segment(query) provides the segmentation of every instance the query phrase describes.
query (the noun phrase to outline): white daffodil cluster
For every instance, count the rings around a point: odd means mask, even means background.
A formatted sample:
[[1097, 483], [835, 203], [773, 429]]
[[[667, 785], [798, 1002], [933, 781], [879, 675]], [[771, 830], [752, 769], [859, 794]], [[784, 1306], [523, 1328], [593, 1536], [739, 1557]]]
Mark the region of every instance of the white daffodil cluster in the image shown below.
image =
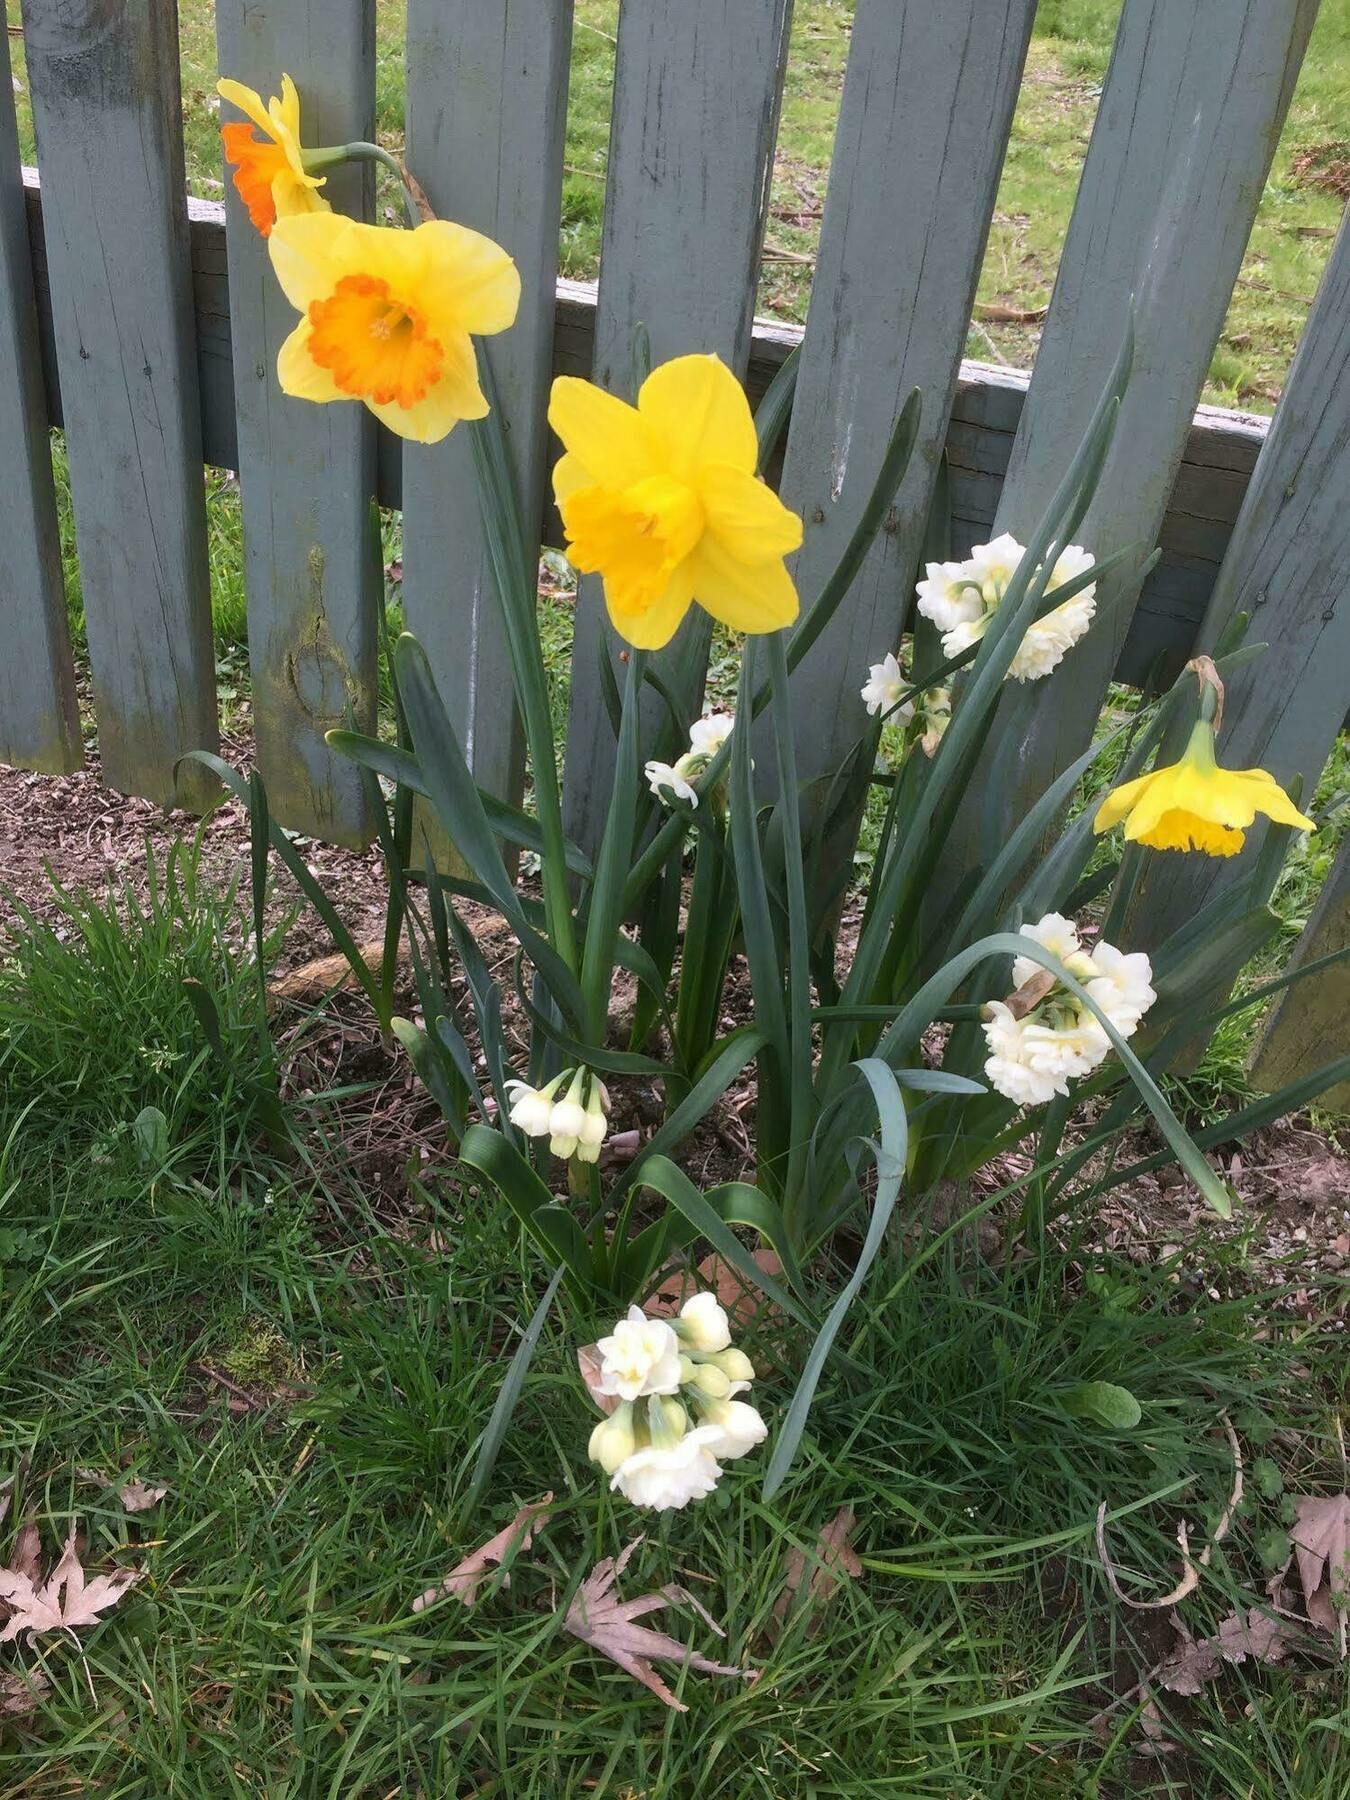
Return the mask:
[[[1104, 1060], [1112, 1046], [1098, 1018], [1058, 981], [1039, 994], [1036, 979], [1047, 975], [1040, 964], [1025, 956], [1013, 960], [1014, 993], [1008, 1001], [988, 1002], [983, 1028], [990, 1053], [984, 1071], [994, 1089], [1021, 1106], [1039, 1105], [1067, 1092], [1069, 1078], [1086, 1075]], [[1087, 952], [1072, 921], [1051, 912], [1034, 925], [1023, 924], [1020, 933], [1054, 952], [1124, 1038], [1130, 1037], [1156, 999], [1149, 958], [1143, 953], [1127, 954], [1102, 941]]]
[[636, 1305], [597, 1346], [601, 1359], [598, 1391], [619, 1401], [613, 1412], [594, 1426], [587, 1453], [611, 1478], [610, 1486], [637, 1506], [660, 1511], [677, 1509], [712, 1492], [723, 1474], [722, 1463], [745, 1455], [767, 1436], [767, 1427], [755, 1407], [735, 1397], [748, 1390], [755, 1374], [748, 1356], [732, 1345], [727, 1314], [713, 1294], [704, 1291], [689, 1298], [674, 1319], [651, 1318]]
[[[541, 1089], [515, 1078], [506, 1082], [510, 1122], [529, 1137], [548, 1137], [550, 1151], [556, 1156], [585, 1163], [597, 1163], [607, 1133], [610, 1104], [608, 1090], [598, 1076], [583, 1068], [564, 1070]], [[564, 1083], [569, 1084], [559, 1098]]]
[[[948, 658], [960, 654], [983, 637], [1026, 550], [1007, 532], [986, 544], [976, 545], [965, 561], [926, 564], [926, 578], [917, 584], [918, 611], [942, 632], [943, 651]], [[1096, 612], [1095, 584], [1090, 584], [1028, 627], [1007, 674], [1021, 683], [1049, 675], [1073, 645], [1086, 634]], [[1049, 584], [1050, 591], [1088, 572], [1094, 557], [1080, 546], [1068, 545], [1055, 562]]]
[[869, 715], [882, 717], [883, 723], [916, 728], [917, 740], [927, 757], [934, 755], [951, 718], [951, 690], [946, 687], [933, 687], [916, 694], [907, 692], [911, 685], [899, 657], [889, 651], [882, 662], [870, 666], [868, 679], [860, 690], [860, 696]]
[[734, 713], [714, 713], [693, 722], [690, 733], [690, 748], [673, 765], [657, 760], [649, 760], [643, 768], [652, 792], [667, 806], [675, 799], [696, 803], [699, 795], [694, 784], [726, 741], [734, 726]]

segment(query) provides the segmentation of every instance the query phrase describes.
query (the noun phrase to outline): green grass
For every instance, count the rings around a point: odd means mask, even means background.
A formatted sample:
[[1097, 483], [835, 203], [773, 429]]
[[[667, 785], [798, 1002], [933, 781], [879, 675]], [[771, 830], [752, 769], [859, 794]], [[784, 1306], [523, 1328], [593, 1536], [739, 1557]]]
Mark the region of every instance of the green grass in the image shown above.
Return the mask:
[[[571, 1353], [599, 1321], [559, 1315], [548, 1326], [483, 1509], [465, 1514], [468, 1477], [505, 1357], [543, 1282], [511, 1226], [434, 1164], [401, 1205], [373, 1205], [343, 1154], [325, 1095], [295, 1103], [293, 1125], [308, 1158], [269, 1156], [228, 1085], [188, 1087], [182, 996], [165, 971], [194, 970], [249, 1046], [258, 990], [245, 953], [220, 944], [234, 907], [184, 875], [179, 898], [80, 930], [87, 952], [37, 932], [0, 971], [0, 1115], [8, 1124], [0, 1186], [0, 1476], [27, 1462], [0, 1548], [29, 1509], [52, 1546], [79, 1520], [89, 1563], [144, 1567], [147, 1579], [78, 1646], [59, 1638], [0, 1650], [0, 1671], [40, 1666], [51, 1685], [35, 1715], [0, 1735], [0, 1791], [18, 1796], [457, 1795], [543, 1800], [595, 1794], [738, 1800], [1161, 1794], [1339, 1797], [1346, 1766], [1340, 1692], [1317, 1657], [1249, 1681], [1234, 1674], [1197, 1706], [1176, 1708], [1186, 1753], [1141, 1775], [1129, 1704], [1102, 1741], [1089, 1718], [1154, 1658], [1106, 1590], [1090, 1538], [1097, 1504], [1108, 1501], [1121, 1578], [1144, 1593], [1173, 1579], [1177, 1518], [1212, 1526], [1232, 1480], [1219, 1417], [1227, 1409], [1264, 1472], [1188, 1618], [1201, 1631], [1239, 1594], [1259, 1591], [1285, 1522], [1284, 1491], [1310, 1492], [1340, 1476], [1314, 1335], [1243, 1285], [1243, 1245], [1221, 1251], [1210, 1279], [1231, 1297], [1196, 1305], [1184, 1257], [1144, 1269], [1075, 1245], [1040, 1262], [988, 1260], [959, 1238], [921, 1263], [893, 1245], [874, 1267], [847, 1334], [861, 1371], [828, 1370], [796, 1471], [771, 1507], [761, 1503], [754, 1460], [731, 1471], [714, 1500], [651, 1528], [627, 1578], [630, 1596], [678, 1580], [728, 1626], [723, 1645], [687, 1610], [670, 1615], [676, 1636], [763, 1672], [758, 1683], [673, 1676], [690, 1712], [677, 1717], [558, 1628], [557, 1609], [583, 1573], [650, 1523], [611, 1499], [584, 1458], [589, 1419]], [[410, 1601], [529, 1500], [550, 1489], [557, 1505], [537, 1548], [471, 1613], [449, 1600], [415, 1615]], [[849, 1504], [864, 1568], [821, 1616], [773, 1625], [785, 1555]], [[1145, 1410], [1138, 1430], [1114, 1433], [1068, 1417], [1063, 1391], [1091, 1378], [1128, 1385]], [[79, 1471], [131, 1471], [171, 1490], [156, 1512], [129, 1518]], [[802, 1347], [763, 1333], [751, 1342], [769, 1415], [783, 1407]], [[149, 1104], [169, 1119], [170, 1154], [148, 1174], [127, 1118]], [[70, 990], [103, 1048], [83, 1058], [62, 1022], [29, 1024]], [[165, 1058], [117, 1055], [129, 1043], [168, 1047]]]
[[[1346, 157], [1345, 93], [1350, 92], [1350, 0], [1323, 1], [1204, 395], [1210, 402], [1269, 411], [1276, 399], [1341, 215], [1344, 195], [1322, 176], [1328, 154]], [[1119, 12], [1119, 0], [1043, 0], [1038, 15], [979, 289], [980, 305], [1033, 311], [1048, 300]], [[761, 310], [789, 319], [804, 319], [848, 45], [853, 0], [796, 0], [760, 302]], [[598, 267], [618, 0], [578, 0], [574, 34], [560, 252], [564, 273], [590, 278]], [[217, 69], [212, 0], [183, 0], [180, 6], [185, 152], [190, 189], [201, 198], [220, 198], [222, 176], [212, 97]], [[394, 144], [402, 137], [402, 3], [392, 0], [377, 9], [377, 130]], [[975, 319], [968, 353], [1025, 367], [1035, 355], [1036, 325]], [[34, 156], [26, 91], [17, 95], [24, 155]], [[21, 0], [7, 0], [7, 18], [18, 24]], [[24, 76], [21, 40], [14, 40], [16, 74]]]

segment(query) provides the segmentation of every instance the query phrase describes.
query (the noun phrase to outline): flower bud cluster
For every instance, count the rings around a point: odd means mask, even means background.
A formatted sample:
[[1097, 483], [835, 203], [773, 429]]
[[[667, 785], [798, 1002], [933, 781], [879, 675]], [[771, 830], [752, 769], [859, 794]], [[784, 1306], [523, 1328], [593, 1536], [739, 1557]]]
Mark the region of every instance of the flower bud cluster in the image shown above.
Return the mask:
[[[1086, 1075], [1106, 1058], [1112, 1045], [1096, 1014], [1059, 981], [1038, 994], [1035, 984], [1046, 972], [1030, 957], [1015, 958], [1012, 973], [1016, 991], [1008, 1000], [987, 1003], [984, 1030], [989, 1053], [984, 1074], [997, 1091], [1022, 1106], [1042, 1104], [1056, 1094], [1068, 1094], [1068, 1078]], [[1089, 953], [1072, 921], [1052, 912], [1033, 925], [1023, 925], [1020, 933], [1055, 953], [1122, 1037], [1130, 1037], [1156, 999], [1149, 958], [1143, 953], [1127, 954], [1100, 940]]]
[[548, 1137], [551, 1154], [585, 1163], [597, 1163], [608, 1130], [609, 1092], [597, 1075], [583, 1068], [563, 1071], [541, 1089], [516, 1078], [506, 1082], [510, 1122], [530, 1137]]
[[882, 662], [870, 666], [868, 679], [859, 692], [869, 715], [881, 717], [883, 723], [909, 727], [926, 755], [932, 758], [951, 719], [951, 691], [948, 687], [935, 686], [917, 693], [911, 691], [911, 683], [903, 665], [895, 653], [888, 653]]
[[[941, 631], [944, 655], [955, 657], [983, 638], [1026, 551], [1010, 534], [1004, 533], [987, 544], [974, 546], [967, 560], [926, 564], [926, 578], [917, 584], [918, 611]], [[1088, 631], [1096, 610], [1094, 582], [1028, 626], [1010, 666], [1007, 676], [1022, 683], [1049, 675], [1073, 645]], [[1095, 559], [1080, 546], [1070, 545], [1062, 551], [1050, 575], [1049, 591], [1086, 574]]]
[[689, 750], [672, 765], [655, 759], [645, 763], [644, 772], [652, 792], [667, 806], [676, 798], [692, 804], [697, 803], [698, 791], [695, 784], [730, 735], [734, 725], [734, 713], [714, 713], [694, 722], [691, 728]]
[[732, 1345], [727, 1314], [711, 1292], [692, 1295], [674, 1319], [651, 1318], [635, 1305], [597, 1345], [601, 1360], [598, 1390], [619, 1403], [591, 1432], [588, 1454], [611, 1478], [611, 1487], [638, 1506], [662, 1511], [677, 1509], [712, 1492], [723, 1474], [722, 1463], [743, 1456], [765, 1439], [767, 1428], [755, 1407], [735, 1397], [749, 1389], [755, 1373], [748, 1356]]

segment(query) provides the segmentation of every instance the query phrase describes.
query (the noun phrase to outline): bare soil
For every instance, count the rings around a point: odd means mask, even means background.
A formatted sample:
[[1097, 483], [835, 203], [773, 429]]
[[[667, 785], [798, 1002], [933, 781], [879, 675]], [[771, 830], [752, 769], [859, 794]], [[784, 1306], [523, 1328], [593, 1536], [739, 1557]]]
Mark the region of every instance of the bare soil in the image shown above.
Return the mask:
[[[1301, 1114], [1278, 1121], [1218, 1157], [1240, 1200], [1226, 1225], [1200, 1204], [1175, 1166], [1145, 1175], [1105, 1197], [1097, 1217], [1098, 1242], [1142, 1262], [1176, 1257], [1180, 1287], [1218, 1297], [1212, 1252], [1220, 1238], [1244, 1239], [1249, 1281], [1284, 1290], [1283, 1304], [1308, 1318], [1326, 1306], [1326, 1275], [1345, 1275], [1350, 1292], [1350, 1132], [1322, 1133]], [[329, 994], [333, 982], [322, 974], [278, 1007], [276, 1030], [294, 1099], [355, 1086], [326, 1128], [342, 1142], [343, 1157], [372, 1200], [383, 1199], [393, 1217], [405, 1206], [410, 1177], [449, 1173], [451, 1157], [436, 1108], [396, 1047], [383, 1042], [362, 994]], [[106, 788], [95, 763], [81, 773], [56, 778], [0, 767], [0, 886], [36, 915], [61, 925], [51, 881], [100, 893], [112, 885], [144, 890], [147, 845], [161, 858], [175, 839], [197, 828], [197, 820]], [[386, 887], [377, 851], [350, 851], [301, 838], [296, 843], [359, 943], [380, 938]], [[754, 1166], [748, 1127], [754, 1089], [748, 1082], [732, 1089], [681, 1154], [686, 1167], [698, 1182], [744, 1176]], [[243, 808], [226, 799], [203, 828], [203, 872], [220, 882], [247, 881], [248, 827]], [[274, 976], [303, 971], [333, 952], [325, 927], [303, 902], [280, 952]], [[616, 1083], [615, 1132], [646, 1134], [659, 1119], [659, 1097], [647, 1083]], [[495, 971], [510, 985], [511, 940], [496, 916], [469, 905], [469, 920]], [[283, 911], [300, 899], [283, 868], [275, 865], [275, 905]], [[221, 751], [236, 766], [248, 768], [252, 744], [237, 735]], [[1157, 1141], [1143, 1131], [1124, 1153], [1132, 1161], [1157, 1151]], [[1018, 1171], [1012, 1158], [981, 1173], [991, 1185], [1004, 1183]], [[744, 971], [733, 967], [729, 1005], [744, 999]], [[1345, 1312], [1320, 1324], [1345, 1330]], [[399, 1003], [412, 1013], [415, 996], [405, 988]], [[524, 1032], [507, 1008], [507, 1034]]]

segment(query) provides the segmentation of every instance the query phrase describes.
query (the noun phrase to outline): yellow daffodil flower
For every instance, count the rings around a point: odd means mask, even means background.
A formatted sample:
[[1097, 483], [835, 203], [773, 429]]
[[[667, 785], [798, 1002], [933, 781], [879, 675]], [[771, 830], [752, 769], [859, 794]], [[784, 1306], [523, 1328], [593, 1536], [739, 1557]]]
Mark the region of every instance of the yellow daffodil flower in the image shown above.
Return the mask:
[[[331, 210], [317, 190], [325, 179], [312, 171], [319, 160], [301, 149], [299, 96], [290, 76], [282, 75], [282, 95], [264, 103], [259, 92], [229, 78], [217, 82], [217, 93], [246, 115], [245, 121], [226, 123], [220, 128], [225, 157], [233, 169], [233, 183], [247, 210], [251, 222], [263, 237], [268, 237], [278, 218]], [[324, 153], [324, 160], [331, 160], [331, 153]], [[264, 135], [255, 137], [254, 127]]]
[[1279, 823], [1314, 830], [1314, 821], [1299, 811], [1270, 774], [1263, 769], [1227, 770], [1216, 764], [1213, 725], [1202, 718], [1195, 726], [1185, 753], [1177, 763], [1155, 770], [1116, 789], [1107, 796], [1094, 818], [1094, 832], [1102, 833], [1124, 820], [1126, 839], [1162, 850], [1197, 850], [1218, 858], [1234, 855], [1244, 846], [1246, 829], [1259, 812]]
[[567, 536], [568, 555], [579, 572], [602, 574], [608, 612], [618, 633], [637, 649], [655, 649], [667, 644], [695, 599], [715, 618], [736, 630], [763, 634], [786, 625], [799, 614], [798, 594], [783, 561], [802, 541], [802, 523], [755, 474], [759, 452], [750, 408], [740, 383], [715, 355], [686, 355], [659, 366], [644, 381], [634, 408], [587, 381], [563, 376], [553, 384], [549, 420], [567, 450], [554, 469], [554, 488]]
[[509, 255], [489, 238], [445, 220], [431, 220], [410, 231], [367, 225], [327, 212], [279, 219], [269, 238], [270, 259], [286, 298], [304, 316], [279, 350], [278, 377], [284, 393], [311, 402], [359, 399], [394, 432], [417, 443], [439, 442], [460, 420], [484, 417], [490, 409], [480, 387], [472, 337], [505, 331], [515, 320], [520, 294], [520, 277]]

